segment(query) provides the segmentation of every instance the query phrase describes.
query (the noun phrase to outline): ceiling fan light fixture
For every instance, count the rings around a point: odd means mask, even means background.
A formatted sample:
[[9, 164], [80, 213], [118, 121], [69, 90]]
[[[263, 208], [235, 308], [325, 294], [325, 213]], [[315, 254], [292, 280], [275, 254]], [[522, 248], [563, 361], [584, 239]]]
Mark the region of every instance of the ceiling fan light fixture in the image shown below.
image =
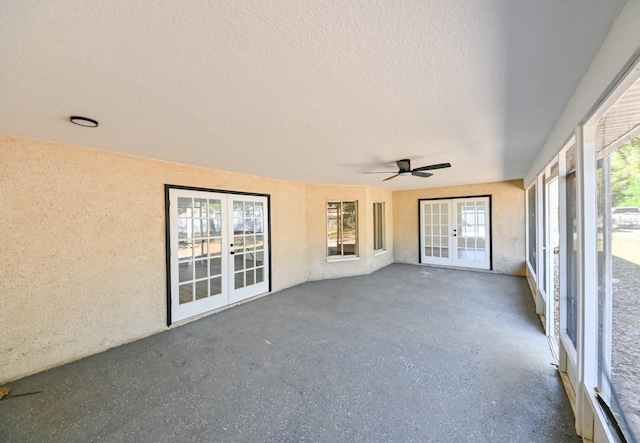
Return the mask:
[[94, 127], [98, 127], [98, 123], [96, 120], [80, 116], [72, 116], [68, 119], [73, 123], [80, 126], [94, 128]]
[[410, 176], [412, 175], [411, 171], [403, 171], [405, 172], [400, 172], [399, 175], [402, 176]]

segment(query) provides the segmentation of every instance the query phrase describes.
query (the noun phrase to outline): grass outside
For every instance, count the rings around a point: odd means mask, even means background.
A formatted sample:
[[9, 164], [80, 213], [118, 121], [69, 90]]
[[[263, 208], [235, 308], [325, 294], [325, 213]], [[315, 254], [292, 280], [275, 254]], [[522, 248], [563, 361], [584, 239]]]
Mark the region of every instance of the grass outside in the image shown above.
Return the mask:
[[640, 229], [635, 230], [623, 230], [612, 232], [612, 251], [613, 255], [638, 265], [640, 265]]

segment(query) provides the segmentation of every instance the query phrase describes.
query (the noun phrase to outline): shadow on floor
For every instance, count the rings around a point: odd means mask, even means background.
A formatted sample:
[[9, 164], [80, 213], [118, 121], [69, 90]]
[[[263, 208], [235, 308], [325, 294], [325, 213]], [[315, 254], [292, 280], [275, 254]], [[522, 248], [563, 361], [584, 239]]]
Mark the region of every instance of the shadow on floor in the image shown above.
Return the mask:
[[42, 390], [41, 394], [0, 402], [0, 441], [205, 441], [250, 442], [267, 441], [580, 442], [573, 429], [573, 417], [533, 304], [525, 278], [519, 277], [395, 264], [370, 275], [306, 283], [175, 329], [11, 383], [15, 393]]

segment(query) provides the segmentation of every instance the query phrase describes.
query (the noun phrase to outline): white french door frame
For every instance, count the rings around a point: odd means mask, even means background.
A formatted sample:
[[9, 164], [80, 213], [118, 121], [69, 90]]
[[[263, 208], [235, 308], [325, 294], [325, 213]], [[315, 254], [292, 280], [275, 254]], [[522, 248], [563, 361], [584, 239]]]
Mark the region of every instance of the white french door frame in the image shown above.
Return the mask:
[[[478, 195], [476, 196], [449, 197], [443, 198], [427, 198], [418, 200], [419, 248], [418, 263], [435, 265], [488, 270], [493, 270], [492, 241], [493, 237], [491, 220], [492, 208], [492, 200], [491, 195]], [[485, 242], [484, 253], [486, 258], [482, 261], [478, 260], [459, 258], [458, 249], [458, 241], [464, 233], [460, 232], [462, 226], [458, 224], [456, 203], [481, 199], [486, 201], [483, 226], [486, 230], [484, 238]], [[422, 207], [426, 204], [448, 204], [447, 217], [447, 241], [445, 246], [440, 242], [440, 248], [446, 246], [448, 257], [425, 257], [425, 212]], [[439, 226], [437, 236], [443, 237], [442, 227]], [[444, 215], [439, 211], [438, 216]]]
[[[165, 223], [167, 290], [167, 326], [190, 317], [235, 304], [243, 300], [272, 291], [270, 226], [271, 222], [270, 194], [263, 194], [173, 185], [165, 184]], [[178, 209], [172, 207], [171, 200], [173, 192], [196, 195], [198, 193], [206, 194], [211, 201], [219, 198], [221, 206], [220, 230], [221, 242], [221, 281], [222, 294], [208, 297], [212, 300], [206, 302], [205, 310], [197, 309], [183, 309], [184, 313], [178, 315], [174, 314], [177, 294], [173, 294], [177, 287], [179, 275], [177, 255], [173, 257], [171, 253], [177, 254], [178, 246], [177, 228], [175, 224], [176, 214], [171, 214]], [[234, 262], [236, 255], [245, 254], [244, 245], [234, 245], [234, 239], [242, 234], [234, 233], [234, 210], [233, 206], [235, 201], [249, 201], [257, 199], [264, 203], [263, 231], [263, 279], [260, 285], [254, 284], [259, 293], [248, 291], [244, 285], [238, 289], [234, 276]]]

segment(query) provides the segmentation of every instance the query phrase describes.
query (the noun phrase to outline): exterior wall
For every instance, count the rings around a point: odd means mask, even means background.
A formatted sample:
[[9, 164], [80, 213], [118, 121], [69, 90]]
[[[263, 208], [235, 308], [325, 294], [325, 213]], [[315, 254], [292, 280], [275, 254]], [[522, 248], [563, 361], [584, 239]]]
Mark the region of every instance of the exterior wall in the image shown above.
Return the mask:
[[521, 179], [512, 181], [419, 190], [397, 191], [393, 193], [394, 209], [394, 241], [395, 261], [405, 263], [419, 263], [419, 227], [418, 200], [432, 198], [450, 198], [481, 195], [492, 195], [492, 248], [493, 268], [495, 272], [517, 275], [525, 275], [525, 193]]
[[[166, 316], [165, 184], [271, 194], [272, 291], [276, 291], [313, 279], [368, 273], [393, 261], [391, 230], [387, 240], [392, 252], [379, 257], [373, 257], [369, 232], [372, 214], [370, 198], [386, 199], [388, 213], [391, 207], [391, 192], [368, 188], [312, 186], [168, 163], [24, 139], [0, 136], [0, 252], [0, 384], [135, 340], [167, 329]], [[325, 263], [325, 199], [354, 197], [360, 203], [361, 260], [357, 262]]]

